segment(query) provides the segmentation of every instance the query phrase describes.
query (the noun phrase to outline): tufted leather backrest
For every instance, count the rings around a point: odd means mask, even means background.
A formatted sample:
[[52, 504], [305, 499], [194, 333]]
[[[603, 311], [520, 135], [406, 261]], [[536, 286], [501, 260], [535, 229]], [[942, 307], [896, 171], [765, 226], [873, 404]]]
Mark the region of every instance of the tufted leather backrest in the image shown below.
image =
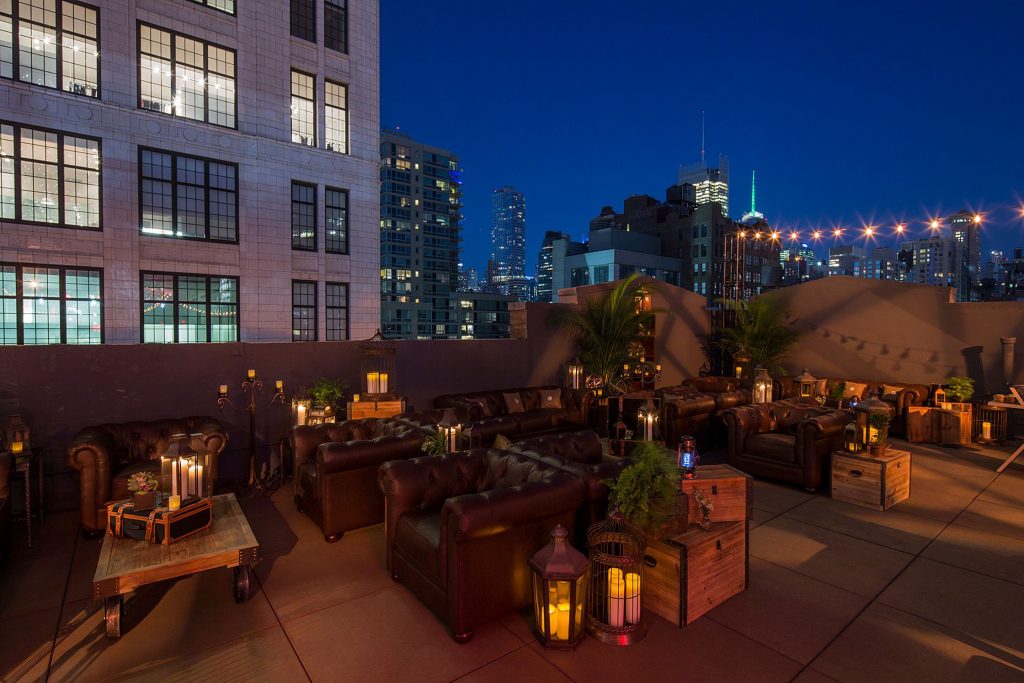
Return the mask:
[[572, 433], [558, 434], [538, 437], [518, 442], [509, 448], [509, 452], [522, 453], [529, 452], [552, 458], [561, 463], [570, 462], [589, 464], [595, 464], [602, 461], [602, 445], [596, 432], [588, 430]]
[[739, 390], [741, 388], [740, 381], [735, 378], [722, 376], [704, 376], [685, 380], [684, 384], [692, 387], [701, 392], [712, 393], [730, 392]]
[[91, 438], [86, 433], [101, 433], [114, 445], [113, 459], [116, 466], [121, 467], [140, 461], [159, 459], [167, 450], [172, 441], [172, 435], [201, 433], [205, 435], [215, 430], [223, 433], [223, 429], [216, 421], [204, 416], [190, 416], [177, 419], [166, 419], [144, 422], [111, 423], [95, 426], [83, 431], [78, 438]]

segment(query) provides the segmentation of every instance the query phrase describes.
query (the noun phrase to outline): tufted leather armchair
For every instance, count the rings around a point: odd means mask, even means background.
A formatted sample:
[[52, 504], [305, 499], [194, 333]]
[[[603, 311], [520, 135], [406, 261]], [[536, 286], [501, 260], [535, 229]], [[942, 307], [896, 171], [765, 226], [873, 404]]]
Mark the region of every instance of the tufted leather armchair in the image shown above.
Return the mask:
[[332, 424], [294, 427], [289, 437], [294, 456], [293, 473], [296, 506], [311, 517], [321, 529], [327, 542], [340, 540], [345, 531], [379, 523], [384, 519], [384, 499], [377, 485], [377, 468], [386, 461], [422, 456], [421, 446], [430, 428], [417, 426], [401, 420], [369, 418]]
[[610, 461], [603, 461], [603, 448], [597, 432], [587, 430], [580, 432], [543, 436], [519, 442], [508, 448], [508, 452], [515, 452], [568, 471], [584, 482], [586, 488], [584, 500], [576, 515], [576, 542], [580, 548], [586, 546], [586, 532], [592, 524], [605, 519], [608, 509], [609, 490], [606, 482], [617, 478], [622, 471], [633, 462], [630, 458], [620, 458]]
[[[472, 429], [472, 445], [491, 445], [499, 434], [514, 440], [544, 434], [581, 428], [587, 424], [589, 407], [593, 397], [589, 391], [553, 386], [537, 387], [444, 395], [434, 398], [435, 409], [454, 408], [465, 429]], [[520, 394], [525, 412], [509, 414], [502, 394], [516, 391]], [[560, 390], [560, 407], [552, 408], [542, 405], [541, 390], [556, 390]]]
[[[669, 446], [676, 444], [680, 436], [691, 435], [697, 437], [699, 445], [705, 447], [723, 442], [725, 438], [722, 422], [722, 412], [729, 408], [751, 404], [751, 392], [742, 387], [739, 380], [730, 377], [704, 376], [685, 380], [679, 385], [659, 388], [656, 392], [662, 399], [662, 433]], [[712, 402], [708, 408], [708, 398]]]
[[826, 471], [831, 451], [842, 448], [843, 428], [854, 419], [850, 412], [830, 410], [789, 401], [781, 401], [772, 403], [732, 408], [723, 413], [729, 440], [728, 463], [753, 475], [777, 479], [802, 485], [808, 490], [816, 490], [822, 482], [822, 472]]
[[131, 475], [143, 471], [159, 474], [161, 456], [171, 444], [171, 436], [180, 433], [201, 435], [192, 444], [193, 449], [209, 451], [212, 480], [216, 483], [218, 474], [218, 459], [228, 443], [228, 435], [218, 421], [211, 417], [193, 416], [184, 418], [100, 425], [86, 428], [79, 432], [67, 449], [66, 460], [70, 468], [80, 473], [81, 528], [87, 535], [102, 533], [106, 528], [106, 505], [110, 502], [131, 497], [126, 483]]
[[489, 449], [476, 449], [452, 454], [386, 462], [379, 468], [378, 481], [386, 500], [385, 536], [387, 565], [395, 580], [401, 582], [448, 625], [458, 643], [469, 642], [477, 625], [531, 603], [531, 580], [527, 559], [548, 542], [552, 528], [560, 523], [572, 532], [574, 515], [584, 496], [584, 483], [570, 473], [521, 454]]

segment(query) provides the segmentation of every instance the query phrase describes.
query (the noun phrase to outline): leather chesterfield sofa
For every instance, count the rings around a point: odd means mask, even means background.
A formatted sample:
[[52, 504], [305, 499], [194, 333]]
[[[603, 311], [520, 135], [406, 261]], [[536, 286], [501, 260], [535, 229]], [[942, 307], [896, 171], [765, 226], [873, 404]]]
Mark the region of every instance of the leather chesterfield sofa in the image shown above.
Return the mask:
[[521, 454], [489, 449], [476, 449], [440, 456], [430, 456], [386, 462], [378, 469], [379, 485], [386, 499], [386, 562], [393, 579], [402, 583], [449, 626], [457, 643], [469, 642], [477, 625], [531, 603], [531, 576], [526, 560], [549, 541], [552, 528], [558, 523], [572, 531], [574, 515], [584, 496], [584, 483], [570, 473]]
[[211, 477], [216, 485], [218, 474], [218, 459], [228, 443], [228, 436], [221, 424], [213, 417], [194, 416], [176, 419], [98, 425], [81, 430], [66, 451], [66, 461], [70, 468], [80, 473], [81, 528], [88, 535], [103, 533], [106, 528], [107, 503], [131, 497], [127, 486], [130, 475], [145, 471], [158, 475], [161, 471], [160, 459], [172, 442], [171, 436], [175, 434], [199, 434], [191, 444], [196, 451], [204, 450], [210, 454]]
[[384, 499], [377, 485], [377, 468], [388, 460], [403, 460], [423, 455], [421, 448], [425, 437], [432, 430], [425, 423], [421, 426], [412, 420], [366, 418], [338, 423], [296, 427], [290, 431], [289, 439], [293, 455], [293, 477], [296, 506], [312, 518], [320, 528], [327, 542], [336, 542], [346, 531], [378, 523], [384, 520]]
[[[513, 441], [534, 436], [583, 428], [587, 425], [589, 405], [593, 398], [589, 391], [551, 386], [443, 395], [434, 399], [434, 409], [454, 408], [463, 425], [464, 431], [470, 431], [472, 446], [490, 446], [499, 434]], [[522, 412], [510, 412], [503, 394], [519, 395], [522, 406]], [[559, 391], [558, 407], [548, 407], [543, 399], [542, 391]]]
[[13, 464], [13, 455], [9, 452], [0, 453], [0, 563], [6, 558], [10, 547], [11, 533], [11, 513], [12, 505], [10, 488]]
[[605, 519], [608, 509], [609, 489], [606, 482], [617, 478], [625, 468], [632, 464], [632, 458], [620, 458], [610, 461], [603, 461], [603, 448], [597, 432], [589, 430], [579, 432], [537, 437], [519, 442], [506, 449], [510, 452], [518, 453], [564, 470], [579, 478], [585, 485], [585, 497], [575, 517], [576, 530], [575, 541], [578, 547], [586, 547], [586, 532], [592, 524]]
[[748, 473], [801, 485], [808, 490], [816, 490], [822, 483], [822, 473], [827, 471], [831, 451], [842, 448], [844, 427], [854, 419], [848, 411], [836, 411], [789, 401], [778, 402], [732, 408], [725, 411], [723, 415], [728, 433], [728, 463]]
[[703, 376], [685, 380], [679, 385], [659, 388], [655, 393], [662, 398], [662, 433], [668, 446], [676, 445], [680, 436], [691, 435], [697, 437], [700, 446], [716, 445], [726, 439], [722, 424], [722, 412], [730, 408], [751, 404], [751, 392], [742, 386], [736, 378], [713, 376]]
[[[859, 401], [876, 395], [893, 408], [893, 416], [890, 428], [891, 434], [906, 435], [906, 422], [909, 406], [924, 405], [929, 395], [929, 386], [922, 384], [915, 384], [900, 382], [880, 382], [876, 380], [862, 380], [847, 378], [817, 378], [814, 394], [829, 396], [834, 387], [841, 383], [845, 383], [847, 391], [847, 400], [853, 396]], [[786, 377], [779, 381], [784, 398], [799, 397], [799, 379]]]

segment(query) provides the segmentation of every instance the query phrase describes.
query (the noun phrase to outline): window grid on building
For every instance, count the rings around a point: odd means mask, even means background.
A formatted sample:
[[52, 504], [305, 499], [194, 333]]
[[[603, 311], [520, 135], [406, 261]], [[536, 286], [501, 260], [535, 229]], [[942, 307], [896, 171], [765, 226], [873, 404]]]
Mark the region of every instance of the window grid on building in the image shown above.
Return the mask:
[[99, 23], [98, 10], [92, 6], [66, 0], [0, 0], [0, 77], [8, 78], [95, 98], [99, 98]]
[[295, 70], [291, 70], [291, 122], [292, 142], [312, 146], [316, 146], [315, 97], [315, 80], [314, 76]]
[[235, 0], [190, 0], [197, 4], [204, 5], [208, 7], [231, 15], [235, 15]]
[[326, 48], [344, 53], [348, 53], [348, 32], [347, 0], [324, 0], [324, 42]]
[[291, 188], [291, 210], [292, 248], [296, 250], [317, 251], [317, 238], [316, 185], [293, 181]]
[[327, 282], [325, 287], [326, 301], [326, 341], [343, 341], [349, 339], [349, 323], [348, 319], [349, 299], [349, 283]]
[[325, 81], [325, 125], [326, 149], [341, 153], [348, 153], [347, 88], [345, 85], [330, 81]]
[[142, 337], [142, 343], [206, 343], [237, 342], [239, 337], [238, 277], [145, 272], [141, 274]]
[[0, 267], [0, 345], [79, 344], [99, 344], [103, 343], [102, 271], [98, 269], [37, 265], [2, 263]]
[[145, 148], [139, 148], [139, 193], [140, 229], [142, 234], [233, 243], [237, 242], [237, 217], [238, 207], [237, 180], [238, 170], [236, 164]]
[[316, 17], [315, 4], [314, 0], [290, 0], [290, 31], [292, 36], [315, 43], [316, 41]]
[[347, 225], [347, 211], [349, 194], [347, 190], [326, 187], [325, 192], [325, 249], [326, 253], [348, 254]]
[[237, 112], [235, 86], [236, 52], [230, 49], [145, 24], [139, 23], [139, 108], [235, 129]]
[[292, 341], [317, 341], [317, 283], [313, 281], [292, 280]]
[[0, 122], [0, 219], [86, 229], [101, 229], [101, 152], [99, 140], [50, 130]]

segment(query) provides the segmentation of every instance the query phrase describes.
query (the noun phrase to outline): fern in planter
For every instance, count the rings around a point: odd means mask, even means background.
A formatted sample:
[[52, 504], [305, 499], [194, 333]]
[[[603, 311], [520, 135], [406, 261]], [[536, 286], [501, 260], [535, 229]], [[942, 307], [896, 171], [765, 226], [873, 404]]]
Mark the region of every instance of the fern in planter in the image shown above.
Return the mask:
[[440, 456], [447, 454], [447, 445], [444, 439], [440, 433], [435, 431], [428, 434], [425, 438], [421, 446], [421, 451], [429, 455]]
[[611, 506], [618, 508], [629, 522], [649, 533], [656, 533], [668, 518], [679, 489], [679, 472], [661, 447], [651, 442], [643, 442], [635, 447], [631, 454], [632, 464], [624, 469], [616, 481], [608, 483], [610, 490], [609, 502]]
[[947, 398], [954, 402], [968, 403], [974, 395], [974, 380], [968, 377], [955, 376], [947, 378], [947, 388], [945, 389]]
[[314, 403], [330, 407], [337, 413], [341, 412], [343, 398], [348, 387], [347, 383], [336, 380], [332, 380], [324, 378], [320, 378], [311, 386], [307, 390], [309, 396]]

